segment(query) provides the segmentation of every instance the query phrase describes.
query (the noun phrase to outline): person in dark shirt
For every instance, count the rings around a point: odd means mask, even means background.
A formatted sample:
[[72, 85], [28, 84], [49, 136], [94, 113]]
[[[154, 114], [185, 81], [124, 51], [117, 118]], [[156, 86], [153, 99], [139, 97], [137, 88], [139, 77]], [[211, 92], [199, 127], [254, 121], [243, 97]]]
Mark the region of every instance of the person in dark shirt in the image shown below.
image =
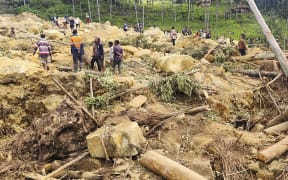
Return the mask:
[[115, 40], [113, 49], [114, 53], [113, 66], [112, 64], [113, 72], [114, 74], [115, 72], [115, 68], [117, 64], [118, 66], [118, 70], [120, 75], [121, 73], [121, 66], [123, 59], [123, 50], [121, 46], [120, 47], [120, 42], [119, 40]]
[[93, 56], [91, 62], [91, 67], [93, 71], [94, 69], [94, 65], [95, 61], [97, 63], [98, 71], [100, 71], [100, 72], [105, 70], [104, 57], [104, 51], [102, 43], [100, 42], [100, 38], [98, 37], [96, 37], [95, 40], [93, 47]]
[[73, 32], [75, 25], [75, 21], [73, 17], [70, 17], [69, 21], [70, 25], [71, 32]]
[[241, 37], [238, 43], [238, 49], [241, 55], [242, 56], [246, 55], [247, 46], [246, 45], [245, 34], [241, 34]]

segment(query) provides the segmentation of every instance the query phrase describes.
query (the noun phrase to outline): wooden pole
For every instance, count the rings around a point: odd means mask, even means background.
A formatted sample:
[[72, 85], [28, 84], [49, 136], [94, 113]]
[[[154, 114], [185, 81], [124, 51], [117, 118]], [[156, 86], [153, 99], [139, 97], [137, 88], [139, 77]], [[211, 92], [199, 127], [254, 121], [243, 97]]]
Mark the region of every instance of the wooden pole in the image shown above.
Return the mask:
[[86, 113], [97, 125], [101, 125], [100, 124], [97, 119], [92, 116], [87, 109], [80, 104], [65, 88], [54, 78], [52, 78], [53, 80], [59, 88], [61, 88], [69, 97], [76, 105], [80, 106], [80, 107], [84, 113]]
[[160, 175], [166, 179], [181, 180], [205, 180], [207, 179], [197, 173], [178, 163], [160, 154], [155, 151], [149, 151], [147, 152], [141, 156], [140, 163], [147, 168]]
[[257, 158], [258, 159], [266, 163], [267, 163], [278, 157], [279, 157], [288, 150], [288, 136], [277, 143], [259, 152], [258, 151]]
[[[90, 96], [93, 98], [94, 97], [93, 92], [93, 80], [91, 76], [90, 79]], [[93, 105], [92, 103], [92, 113], [93, 119], [95, 116], [94, 103]]]
[[269, 43], [279, 62], [282, 69], [286, 76], [288, 76], [288, 64], [286, 56], [285, 56], [276, 40], [275, 39], [271, 31], [265, 21], [257, 7], [254, 1], [255, 0], [247, 0], [250, 7], [250, 8], [254, 14], [256, 19], [262, 30], [266, 38]]

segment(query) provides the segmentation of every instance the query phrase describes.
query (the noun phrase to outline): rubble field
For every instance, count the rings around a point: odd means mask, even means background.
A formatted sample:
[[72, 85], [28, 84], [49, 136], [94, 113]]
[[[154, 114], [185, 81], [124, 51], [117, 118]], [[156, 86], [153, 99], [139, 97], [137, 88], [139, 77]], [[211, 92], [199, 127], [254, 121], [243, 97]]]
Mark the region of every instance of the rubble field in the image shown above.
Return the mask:
[[[259, 48], [249, 48], [247, 56], [240, 57], [234, 42], [224, 38], [218, 40], [202, 39], [192, 36], [179, 36], [174, 47], [169, 37], [158, 28], [149, 28], [142, 34], [130, 30], [125, 32], [107, 22], [103, 24], [93, 23], [82, 25], [78, 34], [83, 37], [85, 48], [84, 60], [87, 68], [81, 72], [72, 73], [72, 58], [70, 54], [70, 29], [64, 35], [62, 29], [32, 14], [26, 13], [17, 16], [7, 15], [0, 16], [0, 175], [1, 179], [150, 179], [179, 179], [195, 177], [211, 180], [240, 180], [247, 179], [280, 180], [288, 179], [287, 164], [287, 146], [285, 137], [288, 127], [286, 120], [287, 88], [287, 81], [273, 53]], [[33, 47], [43, 31], [52, 46], [53, 56], [49, 71], [43, 70], [37, 56], [33, 56]], [[124, 51], [123, 74], [112, 74], [108, 54], [108, 41], [119, 40]], [[89, 70], [93, 42], [96, 36], [100, 37], [105, 49], [106, 72], [102, 73]], [[167, 169], [171, 168], [173, 172], [161, 172], [161, 162], [167, 161]], [[16, 38], [8, 38], [10, 27], [15, 27]], [[155, 158], [148, 159], [152, 154]]]

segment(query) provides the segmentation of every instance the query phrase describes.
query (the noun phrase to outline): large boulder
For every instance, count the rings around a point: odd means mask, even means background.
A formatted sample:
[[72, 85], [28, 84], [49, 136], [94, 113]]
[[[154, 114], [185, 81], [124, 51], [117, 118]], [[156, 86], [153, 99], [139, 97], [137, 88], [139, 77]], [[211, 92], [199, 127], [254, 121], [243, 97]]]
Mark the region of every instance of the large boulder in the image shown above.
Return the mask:
[[164, 56], [156, 60], [156, 64], [155, 65], [158, 71], [161, 72], [168, 72], [177, 73], [183, 71], [189, 70], [190, 69], [196, 64], [196, 60], [189, 56], [185, 55], [173, 55], [169, 56]]
[[92, 157], [105, 158], [105, 151], [102, 145], [105, 145], [105, 148], [109, 157], [125, 157], [137, 155], [139, 153], [135, 147], [131, 147], [130, 144], [132, 144], [141, 147], [141, 144], [145, 143], [146, 139], [144, 137], [140, 128], [136, 122], [126, 121], [112, 127], [104, 126], [96, 130], [95, 132], [91, 133], [86, 137], [88, 149]]
[[61, 40], [65, 38], [65, 35], [59, 31], [57, 30], [44, 30], [43, 32], [46, 36], [48, 40]]
[[146, 103], [147, 99], [147, 97], [142, 95], [140, 95], [136, 97], [129, 102], [129, 107], [138, 108], [142, 106], [142, 105]]

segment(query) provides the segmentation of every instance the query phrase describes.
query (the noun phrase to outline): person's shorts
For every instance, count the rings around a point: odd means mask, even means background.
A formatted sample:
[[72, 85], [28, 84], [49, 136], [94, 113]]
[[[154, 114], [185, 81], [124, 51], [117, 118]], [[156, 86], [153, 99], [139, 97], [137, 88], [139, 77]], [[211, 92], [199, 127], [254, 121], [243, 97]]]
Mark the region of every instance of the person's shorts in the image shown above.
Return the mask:
[[42, 64], [46, 64], [50, 63], [50, 60], [47, 55], [47, 57], [41, 57], [40, 55], [39, 59], [40, 57], [40, 61]]

